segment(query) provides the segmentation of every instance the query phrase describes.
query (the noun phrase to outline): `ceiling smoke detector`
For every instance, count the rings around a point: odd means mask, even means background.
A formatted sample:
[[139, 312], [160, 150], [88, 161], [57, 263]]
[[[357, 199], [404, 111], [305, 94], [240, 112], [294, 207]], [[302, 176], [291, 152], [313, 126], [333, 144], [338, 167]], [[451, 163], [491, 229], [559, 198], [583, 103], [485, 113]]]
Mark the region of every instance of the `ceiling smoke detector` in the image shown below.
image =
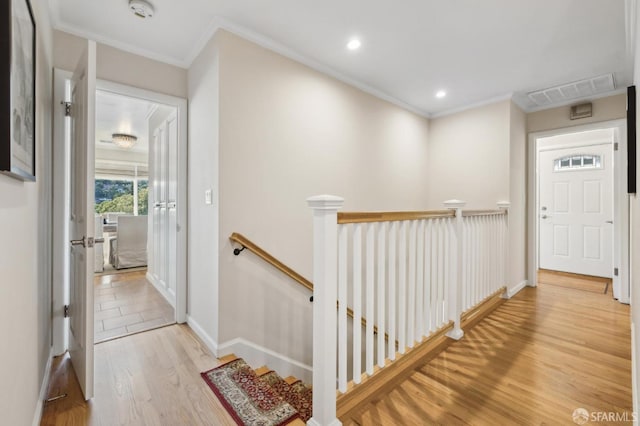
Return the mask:
[[144, 0], [129, 0], [129, 7], [132, 13], [138, 17], [143, 19], [152, 17], [154, 13], [154, 9], [152, 5], [148, 2]]

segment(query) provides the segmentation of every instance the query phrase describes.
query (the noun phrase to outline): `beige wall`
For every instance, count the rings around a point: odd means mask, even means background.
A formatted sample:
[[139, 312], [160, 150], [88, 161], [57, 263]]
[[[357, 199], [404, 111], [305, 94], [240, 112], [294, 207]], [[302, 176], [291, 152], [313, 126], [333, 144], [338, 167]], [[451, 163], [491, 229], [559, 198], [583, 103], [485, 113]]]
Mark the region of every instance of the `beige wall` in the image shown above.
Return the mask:
[[[97, 78], [109, 81], [183, 98], [187, 98], [187, 70], [130, 53], [103, 44], [97, 43]], [[56, 30], [54, 30], [54, 67], [73, 72], [79, 59], [86, 40], [71, 34]]]
[[51, 346], [51, 222], [51, 114], [52, 66], [52, 36], [46, 0], [31, 0], [37, 26], [36, 136], [36, 182], [24, 183], [0, 174], [0, 232], [4, 244], [0, 244], [0, 333], [4, 350], [0, 351], [0, 403], [1, 423], [9, 425], [29, 425], [33, 422]]
[[[215, 40], [211, 40], [189, 68], [189, 94], [188, 195], [189, 209], [188, 226], [188, 272], [189, 282], [187, 311], [189, 316], [189, 322], [211, 347], [215, 347], [219, 341], [219, 301], [218, 244], [218, 192], [219, 158], [218, 135], [219, 131], [218, 70], [219, 53]], [[206, 190], [212, 190], [212, 204], [204, 204]]]
[[[214, 211], [203, 204], [203, 191], [208, 187], [219, 188], [219, 223], [218, 247], [212, 248], [207, 244], [197, 245], [197, 256], [207, 264], [199, 266], [190, 253], [190, 313], [200, 325], [214, 315], [212, 293], [213, 259], [220, 250], [219, 281], [220, 318], [225, 320], [218, 325], [218, 343], [239, 337], [307, 364], [311, 364], [311, 305], [308, 300], [310, 293], [246, 252], [235, 258], [228, 238], [233, 231], [243, 233], [306, 277], [312, 276], [312, 214], [305, 201], [308, 196], [326, 193], [344, 196], [347, 210], [424, 209], [426, 204], [428, 120], [402, 109], [221, 30], [190, 70], [191, 153], [192, 187], [191, 229], [202, 234], [198, 224], [215, 221]], [[219, 176], [212, 175], [216, 163], [216, 116], [219, 112]], [[219, 70], [219, 106], [213, 104], [217, 96], [215, 85], [218, 66]], [[190, 239], [201, 238], [192, 231]]]
[[510, 126], [511, 101], [506, 100], [492, 104], [431, 120], [429, 138], [428, 189], [429, 208], [442, 208], [444, 200], [459, 199], [467, 202], [466, 209], [495, 209], [498, 201], [509, 201]]
[[510, 161], [509, 168], [510, 172], [509, 183], [509, 200], [511, 204], [509, 215], [510, 249], [508, 261], [510, 266], [509, 275], [509, 286], [518, 285], [527, 279], [527, 241], [526, 237], [527, 231], [527, 214], [526, 210], [527, 188], [526, 114], [515, 104], [511, 102], [510, 109], [510, 138], [509, 153]]
[[569, 120], [570, 110], [570, 106], [566, 106], [544, 110], [527, 114], [527, 132], [536, 132], [540, 131], [558, 129], [597, 122], [620, 119], [626, 117], [626, 93], [598, 99], [592, 101], [593, 107], [593, 113], [592, 117], [576, 120]]
[[496, 209], [498, 201], [511, 201], [509, 218], [510, 236], [509, 264], [510, 268], [507, 285], [510, 289], [526, 280], [526, 114], [509, 99], [473, 109], [431, 120], [429, 136], [428, 188], [429, 208], [442, 208], [444, 200], [459, 199], [467, 202], [466, 209]]

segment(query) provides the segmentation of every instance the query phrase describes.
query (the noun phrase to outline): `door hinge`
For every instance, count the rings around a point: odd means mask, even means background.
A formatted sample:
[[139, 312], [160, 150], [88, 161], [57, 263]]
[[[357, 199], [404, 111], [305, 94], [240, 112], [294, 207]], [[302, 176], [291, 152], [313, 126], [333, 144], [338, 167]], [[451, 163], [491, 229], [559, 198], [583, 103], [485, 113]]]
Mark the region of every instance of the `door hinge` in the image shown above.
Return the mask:
[[71, 114], [72, 103], [63, 101], [60, 103], [64, 106], [65, 110], [65, 116], [70, 118]]
[[614, 143], [614, 151], [618, 151], [619, 149], [619, 143], [615, 142], [617, 143]]
[[619, 275], [619, 271], [617, 267], [615, 268], [614, 269], [614, 276], [618, 276]]
[[64, 305], [63, 310], [63, 314], [64, 318], [68, 318], [70, 315], [70, 306], [68, 305]]

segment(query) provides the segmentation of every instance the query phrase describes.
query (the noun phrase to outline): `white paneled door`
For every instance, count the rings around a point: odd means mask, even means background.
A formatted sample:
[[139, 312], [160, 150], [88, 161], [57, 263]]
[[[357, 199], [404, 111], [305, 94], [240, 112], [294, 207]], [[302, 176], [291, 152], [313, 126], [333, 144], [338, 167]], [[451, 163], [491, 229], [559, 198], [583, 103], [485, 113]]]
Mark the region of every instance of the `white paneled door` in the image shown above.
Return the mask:
[[93, 299], [94, 248], [94, 154], [95, 124], [96, 46], [94, 41], [88, 41], [85, 51], [72, 78], [71, 85], [71, 107], [70, 111], [71, 125], [71, 180], [70, 235], [71, 239], [69, 313], [69, 355], [85, 399], [93, 398], [94, 391], [94, 308]]
[[151, 170], [152, 204], [153, 202], [152, 221], [153, 234], [151, 238], [151, 250], [153, 258], [149, 266], [149, 272], [156, 286], [175, 308], [176, 303], [177, 279], [177, 234], [178, 230], [177, 213], [178, 181], [178, 131], [177, 114], [173, 111], [153, 132], [153, 140], [150, 155], [153, 160]]
[[542, 151], [539, 155], [539, 194], [540, 268], [603, 277], [612, 277], [613, 231], [613, 183], [612, 144], [603, 144], [583, 147]]

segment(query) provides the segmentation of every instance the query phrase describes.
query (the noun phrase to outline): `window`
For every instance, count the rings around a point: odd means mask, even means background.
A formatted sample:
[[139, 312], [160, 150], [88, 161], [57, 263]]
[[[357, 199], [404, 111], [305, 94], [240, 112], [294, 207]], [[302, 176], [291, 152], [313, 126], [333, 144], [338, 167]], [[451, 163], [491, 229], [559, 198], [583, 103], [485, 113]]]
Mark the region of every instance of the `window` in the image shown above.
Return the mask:
[[134, 203], [137, 202], [138, 207], [137, 211], [138, 215], [146, 215], [148, 211], [148, 180], [146, 179], [137, 179], [137, 190], [134, 194], [134, 181], [126, 179], [95, 179], [95, 209], [96, 213], [120, 212], [125, 213], [134, 214]]
[[554, 171], [564, 171], [588, 169], [593, 169], [602, 168], [601, 156], [597, 155], [571, 155], [554, 160]]

